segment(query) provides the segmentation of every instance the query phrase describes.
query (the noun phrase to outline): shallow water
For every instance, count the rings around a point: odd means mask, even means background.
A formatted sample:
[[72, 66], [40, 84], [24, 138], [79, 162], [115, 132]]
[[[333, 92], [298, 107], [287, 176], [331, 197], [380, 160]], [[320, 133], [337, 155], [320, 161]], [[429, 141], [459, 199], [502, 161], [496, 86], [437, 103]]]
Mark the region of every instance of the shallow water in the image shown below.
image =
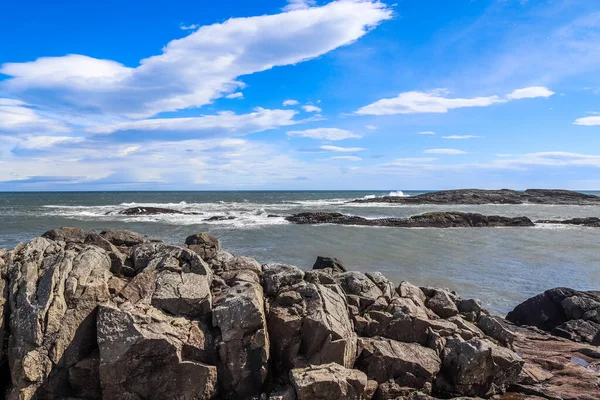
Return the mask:
[[[381, 204], [346, 204], [350, 199], [386, 195], [390, 192], [87, 192], [83, 193], [0, 193], [0, 247], [8, 248], [58, 226], [75, 226], [88, 229], [126, 228], [174, 243], [182, 243], [189, 234], [205, 232], [218, 236], [227, 250], [239, 254], [255, 257], [261, 262], [284, 262], [310, 269], [317, 255], [326, 255], [341, 258], [349, 268], [365, 271], [380, 271], [395, 281], [407, 280], [420, 285], [441, 285], [455, 290], [464, 297], [478, 297], [493, 311], [505, 313], [525, 298], [555, 286], [567, 286], [579, 289], [600, 289], [600, 255], [598, 248], [600, 229], [570, 226], [542, 225], [532, 228], [504, 228], [408, 229], [325, 225], [313, 226], [288, 224], [283, 217], [273, 218], [269, 214], [284, 215], [307, 211], [335, 211], [367, 217], [404, 217], [436, 210], [467, 211], [508, 216], [527, 216], [533, 219], [561, 219], [577, 217], [600, 217], [600, 206], [504, 205], [462, 206], [405, 206]], [[139, 205], [167, 207], [203, 215], [120, 216], [115, 213], [125, 208]], [[235, 216], [235, 220], [208, 222], [203, 220], [216, 215]], [[404, 192], [411, 196], [419, 192]]]

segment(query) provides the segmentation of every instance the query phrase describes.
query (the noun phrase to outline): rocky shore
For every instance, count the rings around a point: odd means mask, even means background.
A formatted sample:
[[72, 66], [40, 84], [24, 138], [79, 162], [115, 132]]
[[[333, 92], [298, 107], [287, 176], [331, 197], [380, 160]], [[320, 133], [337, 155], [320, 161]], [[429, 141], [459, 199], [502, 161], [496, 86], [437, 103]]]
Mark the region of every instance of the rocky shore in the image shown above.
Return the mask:
[[456, 204], [474, 205], [493, 204], [523, 204], [527, 203], [536, 204], [561, 205], [600, 205], [600, 196], [589, 195], [567, 190], [533, 189], [529, 189], [522, 192], [508, 189], [496, 190], [466, 189], [450, 190], [440, 191], [411, 196], [402, 197], [396, 196], [388, 196], [354, 200], [355, 203], [383, 203], [406, 204], [437, 204], [441, 205]]
[[330, 224], [351, 225], [370, 226], [393, 227], [415, 228], [422, 227], [442, 228], [461, 227], [508, 227], [513, 226], [530, 227], [535, 225], [528, 217], [515, 217], [487, 216], [476, 213], [448, 212], [431, 212], [406, 218], [392, 218], [368, 219], [361, 217], [332, 212], [308, 212], [293, 215], [285, 218], [288, 221], [297, 224]]
[[60, 228], [8, 251], [0, 250], [0, 344], [0, 388], [9, 400], [50, 399], [248, 399], [283, 400], [487, 398], [504, 399], [600, 399], [600, 293], [554, 288], [521, 304], [505, 319], [490, 315], [477, 300], [465, 299], [446, 289], [415, 286], [405, 281], [395, 285], [379, 273], [348, 272], [340, 260], [320, 256], [311, 270], [283, 264], [265, 264], [223, 251], [217, 239], [205, 234], [192, 235], [181, 245], [166, 244], [129, 231], [86, 232], [76, 228]]

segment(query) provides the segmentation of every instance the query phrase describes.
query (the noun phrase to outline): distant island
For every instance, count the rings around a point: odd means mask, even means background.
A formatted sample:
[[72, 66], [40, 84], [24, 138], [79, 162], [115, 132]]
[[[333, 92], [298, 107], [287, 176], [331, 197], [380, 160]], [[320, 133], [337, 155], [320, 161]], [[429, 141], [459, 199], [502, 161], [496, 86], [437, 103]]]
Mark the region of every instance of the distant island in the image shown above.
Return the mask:
[[438, 204], [440, 205], [449, 204], [481, 205], [486, 204], [526, 204], [571, 205], [600, 205], [600, 196], [591, 195], [573, 191], [554, 189], [528, 189], [524, 191], [519, 191], [507, 189], [495, 190], [471, 189], [459, 189], [457, 190], [449, 190], [439, 191], [412, 196], [385, 196], [353, 200], [352, 203], [383, 203], [406, 204]]

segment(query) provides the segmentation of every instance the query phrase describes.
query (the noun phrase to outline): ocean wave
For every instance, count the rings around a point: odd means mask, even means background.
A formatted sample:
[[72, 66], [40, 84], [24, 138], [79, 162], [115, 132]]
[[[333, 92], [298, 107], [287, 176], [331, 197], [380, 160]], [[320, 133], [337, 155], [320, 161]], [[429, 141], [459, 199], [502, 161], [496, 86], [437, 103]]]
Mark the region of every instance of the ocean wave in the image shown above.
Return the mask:
[[405, 194], [401, 191], [400, 190], [396, 191], [392, 191], [387, 195], [390, 197], [408, 197], [410, 196]]

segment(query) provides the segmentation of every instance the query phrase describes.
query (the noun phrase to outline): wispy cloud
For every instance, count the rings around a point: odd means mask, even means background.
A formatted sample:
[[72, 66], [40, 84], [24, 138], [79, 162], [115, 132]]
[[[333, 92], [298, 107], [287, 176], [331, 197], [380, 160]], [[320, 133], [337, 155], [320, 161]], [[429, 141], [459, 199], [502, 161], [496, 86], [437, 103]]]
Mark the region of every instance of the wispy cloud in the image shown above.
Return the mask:
[[418, 132], [419, 135], [435, 135], [435, 132], [431, 131], [421, 131], [423, 132]]
[[361, 136], [350, 131], [342, 129], [336, 128], [317, 128], [313, 129], [290, 131], [286, 132], [288, 136], [295, 136], [304, 137], [316, 139], [335, 141], [354, 138], [360, 138]]
[[180, 24], [180, 29], [185, 31], [188, 30], [195, 30], [199, 28], [201, 26], [197, 24], [193, 24], [189, 25]]
[[243, 99], [244, 97], [243, 93], [241, 92], [236, 92], [229, 94], [225, 96], [228, 99]]
[[316, 6], [316, 0], [288, 0], [288, 4], [284, 7], [282, 9], [283, 11], [287, 11], [302, 10], [312, 7]]
[[425, 154], [432, 154], [451, 155], [458, 155], [467, 154], [467, 152], [458, 149], [440, 148], [438, 149], [429, 149], [424, 151]]
[[448, 136], [442, 136], [443, 139], [458, 140], [464, 140], [478, 138], [482, 138], [482, 136], [470, 135], [450, 135]]
[[335, 157], [330, 157], [329, 160], [335, 160], [352, 161], [361, 161], [362, 159], [361, 157], [355, 156], [333, 156]]
[[324, 146], [320, 146], [320, 149], [328, 151], [339, 152], [357, 152], [366, 150], [365, 148], [355, 147], [348, 147], [350, 148], [336, 146], [328, 145], [322, 145]]
[[296, 100], [290, 99], [283, 101], [282, 105], [285, 106], [294, 106], [299, 104], [300, 103]]
[[541, 97], [549, 97], [554, 93], [543, 87], [531, 87], [527, 88], [518, 89], [503, 97], [495, 95], [484, 97], [462, 98], [454, 98], [448, 97], [450, 93], [445, 89], [437, 89], [426, 92], [415, 91], [400, 93], [397, 97], [382, 99], [363, 107], [356, 111], [356, 114], [363, 115], [384, 115], [407, 114], [430, 113], [446, 113], [452, 109], [475, 107], [487, 107], [496, 104], [518, 99]]

